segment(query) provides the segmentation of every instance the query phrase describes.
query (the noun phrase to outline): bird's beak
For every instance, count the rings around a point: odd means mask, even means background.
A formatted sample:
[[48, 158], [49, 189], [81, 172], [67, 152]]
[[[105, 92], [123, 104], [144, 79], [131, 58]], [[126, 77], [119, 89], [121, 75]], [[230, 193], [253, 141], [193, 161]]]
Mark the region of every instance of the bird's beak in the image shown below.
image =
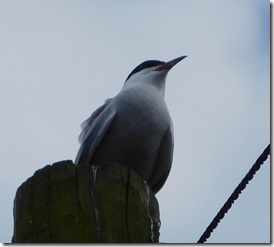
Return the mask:
[[179, 57], [165, 63], [155, 70], [158, 71], [167, 70], [167, 71], [169, 70], [175, 65], [182, 60], [188, 56], [182, 56], [180, 57]]

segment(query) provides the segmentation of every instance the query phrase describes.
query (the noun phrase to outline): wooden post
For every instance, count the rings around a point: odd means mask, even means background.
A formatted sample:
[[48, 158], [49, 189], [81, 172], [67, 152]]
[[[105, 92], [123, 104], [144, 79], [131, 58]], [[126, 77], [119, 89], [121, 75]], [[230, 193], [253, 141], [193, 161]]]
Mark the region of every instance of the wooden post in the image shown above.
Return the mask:
[[141, 178], [133, 171], [124, 166], [117, 164], [105, 164], [99, 167], [95, 167], [88, 165], [75, 165], [70, 161], [62, 161], [52, 165], [48, 165], [37, 171], [18, 188], [14, 202], [14, 230], [13, 243], [151, 243], [155, 243], [159, 242], [159, 233], [160, 223], [158, 202], [145, 181]]

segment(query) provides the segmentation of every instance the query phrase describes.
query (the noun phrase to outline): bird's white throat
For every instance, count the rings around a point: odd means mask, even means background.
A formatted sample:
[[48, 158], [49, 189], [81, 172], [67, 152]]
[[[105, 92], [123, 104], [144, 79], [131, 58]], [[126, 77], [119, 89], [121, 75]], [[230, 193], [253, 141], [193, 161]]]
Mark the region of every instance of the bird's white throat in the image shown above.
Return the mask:
[[166, 80], [167, 72], [165, 71], [160, 72], [158, 71], [148, 71], [146, 74], [146, 71], [141, 71], [133, 75], [127, 80], [122, 89], [123, 90], [127, 90], [131, 88], [142, 88], [145, 90], [154, 90], [159, 92], [163, 97], [165, 96], [165, 92]]

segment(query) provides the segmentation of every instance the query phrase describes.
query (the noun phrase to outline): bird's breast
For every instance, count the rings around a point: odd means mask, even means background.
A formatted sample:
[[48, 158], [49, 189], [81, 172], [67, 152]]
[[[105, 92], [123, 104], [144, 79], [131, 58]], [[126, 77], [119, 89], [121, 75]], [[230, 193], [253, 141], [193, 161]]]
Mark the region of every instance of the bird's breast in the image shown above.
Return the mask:
[[[128, 90], [117, 95], [117, 97], [113, 103], [116, 109], [118, 122], [124, 122], [126, 128], [133, 128], [131, 131], [140, 131], [139, 128], [143, 128], [143, 131], [148, 130], [153, 132], [162, 131], [169, 126], [171, 121], [168, 109], [163, 96], [155, 90], [156, 91], [152, 90], [143, 88], [140, 89], [136, 88], [133, 90]], [[138, 128], [137, 130], [133, 129]]]
[[172, 140], [168, 145], [164, 145], [167, 149], [168, 157], [164, 159], [164, 164], [157, 164], [159, 152], [165, 153], [166, 150], [163, 151], [163, 140], [168, 130], [170, 130], [172, 124], [166, 104], [163, 97], [156, 92], [150, 91], [146, 91], [142, 90], [134, 90], [122, 91], [115, 97], [107, 108], [105, 113], [115, 112], [115, 116], [91, 159], [91, 164], [99, 165], [108, 162], [113, 162], [123, 164], [136, 172], [147, 181], [150, 181], [152, 174], [156, 174], [154, 169], [158, 169], [157, 181], [162, 177], [164, 173], [170, 165], [170, 155], [172, 147]]

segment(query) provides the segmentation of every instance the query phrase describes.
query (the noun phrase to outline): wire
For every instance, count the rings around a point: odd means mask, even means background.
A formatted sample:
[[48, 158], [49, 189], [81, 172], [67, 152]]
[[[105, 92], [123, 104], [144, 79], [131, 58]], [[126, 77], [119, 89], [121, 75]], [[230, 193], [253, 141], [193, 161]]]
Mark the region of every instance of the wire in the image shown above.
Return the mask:
[[238, 198], [241, 193], [252, 179], [255, 174], [260, 168], [261, 166], [266, 160], [270, 154], [270, 143], [265, 149], [263, 152], [256, 161], [255, 163], [242, 180], [220, 210], [219, 211], [215, 217], [209, 225], [203, 234], [200, 238], [197, 243], [205, 243], [210, 236], [213, 231], [218, 225], [221, 220], [232, 206], [232, 205], [237, 198]]

